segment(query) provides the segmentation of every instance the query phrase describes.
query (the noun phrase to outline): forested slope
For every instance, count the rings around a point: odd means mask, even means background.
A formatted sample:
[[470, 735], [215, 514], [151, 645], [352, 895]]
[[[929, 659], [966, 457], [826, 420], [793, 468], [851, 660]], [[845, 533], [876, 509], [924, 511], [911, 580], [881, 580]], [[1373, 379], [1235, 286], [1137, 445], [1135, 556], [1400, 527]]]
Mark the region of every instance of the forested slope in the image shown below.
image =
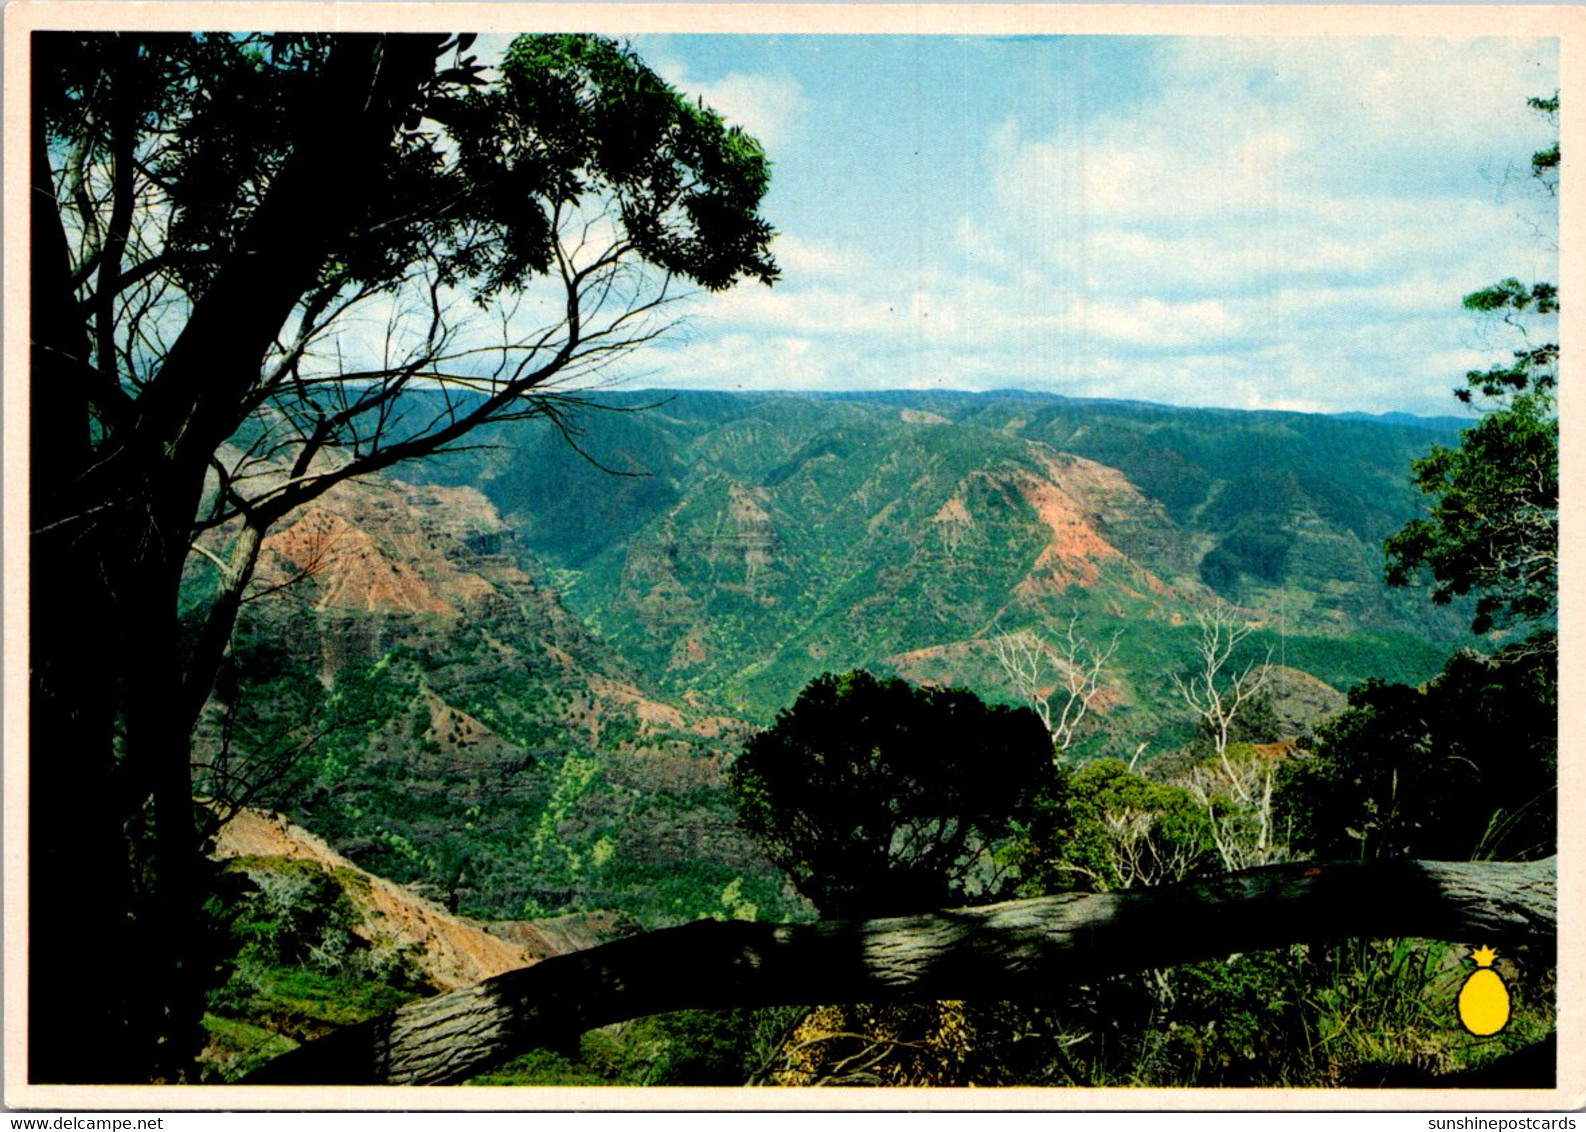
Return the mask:
[[1150, 731], [1172, 726], [1172, 709], [1149, 677], [1187, 649], [1182, 625], [1198, 603], [1218, 597], [1237, 602], [1262, 622], [1256, 646], [1274, 648], [1280, 661], [1345, 687], [1369, 676], [1417, 680], [1431, 674], [1461, 626], [1460, 615], [1383, 586], [1380, 540], [1417, 511], [1403, 468], [1450, 430], [1446, 421], [1416, 426], [1298, 414], [1191, 410], [1020, 394], [882, 393], [844, 396], [639, 393], [601, 395], [579, 419], [581, 458], [547, 429], [424, 468], [438, 482], [477, 482], [529, 547], [550, 566], [568, 605], [664, 689], [699, 693], [762, 722], [817, 672], [867, 664], [917, 674], [924, 649], [931, 678], [962, 681], [994, 692], [998, 676], [984, 645], [996, 632], [1059, 623], [1078, 610], [1098, 637], [1122, 628], [1118, 680]]

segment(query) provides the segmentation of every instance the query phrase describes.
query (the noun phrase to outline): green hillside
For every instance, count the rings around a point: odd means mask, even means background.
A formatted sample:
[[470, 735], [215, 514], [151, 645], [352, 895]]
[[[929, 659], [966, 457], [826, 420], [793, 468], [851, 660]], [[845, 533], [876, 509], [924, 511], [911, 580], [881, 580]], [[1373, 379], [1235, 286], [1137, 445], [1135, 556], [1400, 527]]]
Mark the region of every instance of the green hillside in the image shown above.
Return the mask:
[[[1130, 729], [1156, 732], [1180, 723], [1163, 691], [1164, 672], [1187, 654], [1195, 603], [1219, 596], [1238, 603], [1263, 623], [1261, 646], [1341, 687], [1371, 676], [1417, 680], [1431, 673], [1464, 626], [1459, 614], [1382, 586], [1380, 543], [1418, 508], [1406, 469], [1435, 441], [1451, 439], [1450, 427], [1271, 412], [1248, 413], [1068, 399], [1015, 392], [984, 394], [897, 392], [853, 395], [686, 393], [607, 393], [578, 418], [580, 456], [553, 429], [521, 430], [490, 449], [461, 454], [422, 471], [437, 480], [478, 483], [530, 551], [547, 563], [564, 603], [658, 686], [673, 695], [695, 693], [754, 720], [767, 720], [819, 671], [861, 666], [904, 671], [919, 650], [951, 650], [959, 662], [938, 673], [998, 695], [996, 667], [974, 645], [1002, 630], [1051, 624], [1080, 611], [1092, 636], [1124, 630], [1115, 673], [1138, 717]], [[1042, 555], [1069, 539], [1075, 554]]]
[[244, 610], [226, 672], [196, 737], [202, 792], [220, 802], [259, 801], [310, 827], [363, 868], [420, 889], [464, 916], [506, 921], [591, 909], [620, 910], [651, 926], [756, 907], [778, 916], [798, 908], [783, 897], [784, 882], [740, 831], [721, 783], [724, 762], [742, 741], [740, 722], [690, 706], [660, 702], [633, 680], [632, 666], [595, 639], [513, 561], [513, 535], [477, 491], [373, 481], [333, 491], [268, 542], [259, 566], [263, 590]]

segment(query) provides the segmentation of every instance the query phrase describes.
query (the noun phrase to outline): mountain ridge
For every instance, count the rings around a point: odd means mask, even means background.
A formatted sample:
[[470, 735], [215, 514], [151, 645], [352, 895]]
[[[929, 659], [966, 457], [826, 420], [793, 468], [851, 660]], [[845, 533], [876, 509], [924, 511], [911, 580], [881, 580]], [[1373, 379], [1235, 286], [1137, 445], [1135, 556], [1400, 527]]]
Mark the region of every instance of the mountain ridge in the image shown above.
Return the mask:
[[734, 824], [722, 789], [725, 763], [744, 729], [743, 722], [686, 699], [658, 698], [630, 667], [564, 609], [554, 587], [538, 576], [485, 495], [467, 486], [414, 485], [382, 477], [337, 487], [267, 541], [231, 662], [197, 735], [196, 750], [212, 793], [226, 797], [248, 775], [259, 781], [259, 796], [369, 871], [422, 889], [450, 909], [480, 920], [513, 920], [602, 907], [631, 912], [651, 924], [696, 914], [700, 886], [710, 886], [706, 909], [733, 880], [747, 874], [754, 900], [776, 906], [783, 883]]
[[1081, 396], [1015, 387], [975, 390], [900, 387], [869, 390], [803, 390], [792, 388], [764, 388], [749, 392], [739, 389], [709, 389], [694, 387], [634, 386], [603, 393], [607, 396], [643, 396], [663, 402], [668, 396], [679, 395], [763, 396], [858, 401], [873, 400], [881, 403], [912, 402], [927, 398], [966, 401], [981, 399], [1022, 399], [1074, 405], [1116, 406], [1190, 413], [1219, 413], [1332, 418], [1435, 431], [1455, 431], [1472, 425], [1471, 419], [1445, 414], [1425, 414], [1396, 410], [1312, 410], [1183, 404], [1142, 399]]
[[[480, 919], [512, 920], [609, 906], [651, 925], [754, 907], [796, 914], [797, 903], [735, 825], [722, 774], [751, 725], [768, 723], [816, 673], [856, 667], [972, 689], [990, 700], [1018, 699], [995, 655], [998, 635], [1077, 623], [1093, 642], [1119, 638], [1078, 756], [1169, 750], [1188, 739], [1193, 725], [1166, 677], [1193, 654], [1196, 609], [1218, 599], [1234, 602], [1254, 629], [1245, 662], [1267, 650], [1314, 702], [1337, 705], [1335, 687], [1374, 675], [1421, 680], [1443, 660], [1438, 627], [1417, 597], [1384, 591], [1372, 541], [1411, 511], [1408, 461], [1435, 437], [1425, 431], [1368, 422], [1072, 404], [1055, 398], [899, 393], [889, 399], [684, 393], [641, 413], [644, 393], [624, 393], [577, 421], [579, 445], [607, 466], [648, 475], [613, 476], [586, 462], [551, 427], [486, 434], [498, 444], [335, 490], [270, 536], [257, 575], [266, 599], [250, 603], [237, 653], [266, 659], [260, 696], [338, 724], [289, 771], [271, 798], [358, 863]], [[224, 689], [201, 737], [212, 753], [226, 734]]]
[[[601, 464], [630, 474], [614, 480], [543, 431], [498, 438], [502, 447], [422, 471], [435, 482], [476, 482], [565, 587], [570, 607], [667, 690], [703, 693], [733, 712], [764, 721], [820, 668], [878, 663], [888, 656], [984, 635], [993, 624], [1066, 617], [1063, 605], [1093, 607], [1099, 630], [1153, 619], [1181, 625], [1197, 605], [1220, 597], [1243, 607], [1277, 637], [1331, 658], [1321, 676], [1334, 682], [1432, 669], [1431, 648], [1405, 667], [1390, 659], [1417, 640], [1453, 641], [1464, 628], [1458, 615], [1382, 585], [1380, 541], [1418, 511], [1408, 464], [1443, 436], [1435, 428], [1271, 410], [1200, 410], [1019, 392], [881, 391], [830, 393], [633, 390], [602, 394], [579, 423], [579, 446]], [[1327, 639], [1371, 635], [1371, 663], [1354, 669]], [[974, 585], [950, 579], [978, 569]]]

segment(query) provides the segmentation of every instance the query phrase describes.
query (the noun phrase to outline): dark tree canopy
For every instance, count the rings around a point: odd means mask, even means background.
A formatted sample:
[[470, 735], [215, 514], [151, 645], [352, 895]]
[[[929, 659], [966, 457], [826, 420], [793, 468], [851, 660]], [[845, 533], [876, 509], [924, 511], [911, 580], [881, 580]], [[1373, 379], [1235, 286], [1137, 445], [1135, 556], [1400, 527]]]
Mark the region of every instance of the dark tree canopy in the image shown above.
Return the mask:
[[1034, 711], [985, 703], [968, 690], [919, 687], [857, 671], [815, 678], [771, 728], [754, 735], [728, 773], [742, 823], [803, 894], [827, 916], [890, 915], [995, 899], [1004, 893], [1006, 881], [991, 852], [1054, 782], [1050, 738]]
[[1555, 613], [1557, 602], [1558, 536], [1558, 421], [1552, 391], [1534, 388], [1511, 398], [1504, 408], [1487, 414], [1464, 434], [1459, 448], [1439, 447], [1414, 465], [1415, 481], [1420, 490], [1436, 499], [1429, 517], [1413, 520], [1387, 542], [1389, 583], [1403, 585], [1423, 571], [1432, 577], [1432, 599], [1441, 604], [1474, 592], [1477, 596], [1472, 629], [1479, 634], [1516, 621], [1544, 621]]
[[1533, 859], [1554, 853], [1558, 804], [1556, 654], [1550, 642], [1534, 641], [1508, 647], [1489, 658], [1468, 650], [1456, 653], [1424, 689], [1372, 681], [1350, 691], [1350, 709], [1318, 729], [1314, 751], [1287, 764], [1278, 799], [1302, 846], [1321, 858], [1356, 859], [1415, 856], [1437, 859]]
[[[248, 460], [217, 460], [225, 518], [255, 506], [278, 514], [324, 488], [313, 459], [337, 449], [365, 470], [428, 454], [485, 420], [551, 411], [533, 397], [555, 380], [587, 373], [658, 332], [671, 278], [719, 290], [745, 277], [773, 281], [769, 227], [757, 212], [770, 172], [759, 143], [669, 87], [630, 52], [600, 37], [541, 35], [515, 41], [496, 81], [464, 50], [473, 37], [204, 36], [47, 35], [37, 41], [41, 150], [74, 300], [67, 316], [93, 427], [89, 438], [101, 465], [127, 471], [133, 442], [160, 435], [185, 400], [205, 411], [180, 440], [209, 456], [250, 420]], [[232, 325], [210, 390], [199, 392], [177, 380], [207, 313], [247, 297], [266, 309]], [[385, 128], [366, 140], [326, 100], [360, 66], [393, 85]], [[428, 417], [400, 422], [403, 395], [419, 389], [449, 393]], [[292, 468], [298, 481], [268, 490], [247, 483], [266, 461]], [[386, 320], [385, 340], [361, 341], [348, 324], [362, 314]], [[506, 302], [515, 321], [469, 320], [470, 310]], [[107, 490], [97, 478], [80, 491]], [[286, 213], [311, 198], [316, 208]]]

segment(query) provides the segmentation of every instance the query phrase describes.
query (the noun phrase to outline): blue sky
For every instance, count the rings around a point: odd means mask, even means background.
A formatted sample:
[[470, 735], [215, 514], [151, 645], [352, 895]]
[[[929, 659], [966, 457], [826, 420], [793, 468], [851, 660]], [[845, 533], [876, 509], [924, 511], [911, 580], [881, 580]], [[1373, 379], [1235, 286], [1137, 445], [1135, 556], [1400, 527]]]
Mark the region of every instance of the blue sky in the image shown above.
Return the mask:
[[630, 385], [728, 389], [1014, 388], [1234, 407], [1454, 413], [1450, 391], [1467, 369], [1485, 365], [1512, 344], [1460, 308], [1461, 296], [1498, 278], [1557, 279], [1556, 203], [1527, 178], [1529, 155], [1557, 135], [1524, 101], [1558, 87], [1557, 41], [1504, 39], [1122, 37], [650, 36], [631, 40], [651, 67], [762, 138], [775, 166], [766, 212], [781, 233], [775, 247], [785, 280], [691, 300], [683, 331], [645, 349], [628, 379]]

